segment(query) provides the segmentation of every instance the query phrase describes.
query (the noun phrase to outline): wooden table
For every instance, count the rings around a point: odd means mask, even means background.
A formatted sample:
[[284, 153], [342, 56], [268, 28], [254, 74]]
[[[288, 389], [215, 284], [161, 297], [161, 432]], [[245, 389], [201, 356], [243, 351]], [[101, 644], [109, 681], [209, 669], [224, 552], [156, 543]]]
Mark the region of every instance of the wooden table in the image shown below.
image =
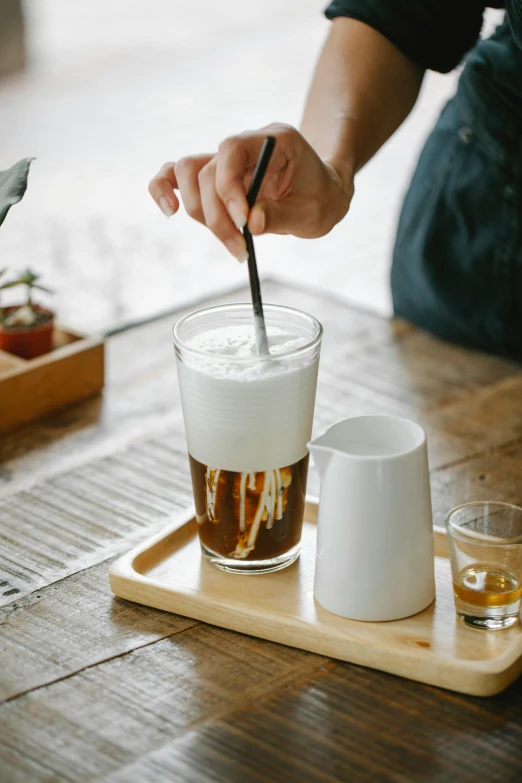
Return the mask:
[[[190, 503], [190, 486], [170, 333], [174, 316], [110, 337], [107, 348], [108, 380], [105, 396], [71, 408], [4, 438], [0, 445], [0, 599], [3, 604], [0, 639], [1, 673], [0, 780], [7, 783], [22, 781], [260, 781], [513, 781], [522, 779], [522, 679], [498, 697], [482, 700], [459, 695], [224, 630], [112, 598], [106, 575], [111, 559], [160, 527]], [[461, 502], [488, 497], [522, 504], [522, 369], [517, 365], [442, 343], [402, 322], [391, 323], [326, 297], [265, 282], [265, 299], [302, 308], [315, 314], [326, 326], [316, 413], [317, 432], [340, 418], [367, 412], [397, 413], [417, 419], [428, 431], [435, 522], [441, 524], [445, 511]], [[234, 292], [221, 300], [246, 300], [246, 292]], [[316, 477], [311, 477], [311, 491], [317, 491]]]

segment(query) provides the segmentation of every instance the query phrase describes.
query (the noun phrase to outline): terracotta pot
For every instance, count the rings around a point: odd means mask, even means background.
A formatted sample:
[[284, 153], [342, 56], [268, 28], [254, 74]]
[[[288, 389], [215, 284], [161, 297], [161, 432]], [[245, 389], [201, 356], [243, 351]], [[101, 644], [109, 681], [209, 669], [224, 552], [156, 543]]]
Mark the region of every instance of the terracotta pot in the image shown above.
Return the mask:
[[[0, 325], [0, 349], [26, 359], [32, 359], [48, 352], [52, 349], [52, 339], [54, 323], [54, 313], [51, 311], [36, 305], [35, 308], [38, 312], [51, 316], [48, 321], [40, 325], [33, 327], [15, 327], [5, 328]], [[11, 306], [4, 308], [4, 313], [7, 315], [17, 310], [21, 306]]]

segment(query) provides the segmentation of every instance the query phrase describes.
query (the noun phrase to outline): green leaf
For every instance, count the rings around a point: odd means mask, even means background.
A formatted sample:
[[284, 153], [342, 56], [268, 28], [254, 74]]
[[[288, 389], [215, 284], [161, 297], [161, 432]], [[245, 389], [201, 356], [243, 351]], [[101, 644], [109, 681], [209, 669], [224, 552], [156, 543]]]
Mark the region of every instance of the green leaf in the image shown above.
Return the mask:
[[34, 285], [37, 280], [39, 279], [40, 275], [34, 272], [28, 268], [19, 276], [18, 280], [19, 282], [30, 286]]
[[21, 284], [23, 282], [19, 279], [15, 279], [17, 280], [8, 281], [0, 285], [0, 290], [2, 290], [10, 288]]
[[0, 288], [9, 288], [18, 285], [26, 285], [31, 287], [35, 285], [35, 281], [39, 279], [39, 275], [35, 274], [30, 270], [28, 269], [21, 273], [20, 273], [18, 277], [12, 280], [1, 285]]
[[43, 291], [50, 294], [53, 294], [54, 292], [53, 290], [45, 286], [36, 283], [31, 286], [34, 288]]
[[30, 166], [34, 158], [24, 158], [9, 169], [4, 171], [0, 171], [0, 225], [2, 224], [10, 208], [21, 200], [26, 190]]

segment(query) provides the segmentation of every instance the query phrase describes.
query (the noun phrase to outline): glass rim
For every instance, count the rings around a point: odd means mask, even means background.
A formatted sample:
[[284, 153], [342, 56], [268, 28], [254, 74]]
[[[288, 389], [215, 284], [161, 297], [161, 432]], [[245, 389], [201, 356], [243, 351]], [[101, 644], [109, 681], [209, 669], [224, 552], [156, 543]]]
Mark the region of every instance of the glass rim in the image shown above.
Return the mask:
[[[319, 320], [305, 311], [283, 305], [269, 304], [263, 304], [263, 309], [267, 312], [296, 315], [305, 320], [315, 328], [316, 332], [314, 337], [304, 345], [282, 354], [244, 357], [226, 356], [227, 361], [236, 364], [246, 364], [254, 362], [265, 362], [286, 360], [300, 355], [319, 345], [323, 335], [323, 327]], [[227, 311], [250, 311], [253, 320], [253, 312], [252, 303], [244, 302], [216, 305], [195, 310], [181, 317], [174, 325], [172, 329], [173, 341], [176, 348], [189, 354], [204, 357], [208, 360], [223, 361], [223, 355], [217, 355], [210, 352], [188, 346], [182, 339], [179, 334], [180, 329], [189, 321], [213, 313], [223, 313]]]
[[[462, 526], [452, 522], [451, 517], [456, 513], [465, 509], [476, 508], [490, 506], [505, 510], [507, 509], [517, 512], [522, 516], [522, 508], [514, 504], [502, 501], [473, 501], [457, 506], [448, 512], [445, 518], [445, 525], [448, 533], [474, 543], [478, 543], [478, 538], [471, 533], [467, 532]], [[522, 544], [522, 534], [513, 537], [500, 539], [496, 537], [490, 540], [482, 539], [482, 543], [488, 546], [496, 546], [517, 545]]]

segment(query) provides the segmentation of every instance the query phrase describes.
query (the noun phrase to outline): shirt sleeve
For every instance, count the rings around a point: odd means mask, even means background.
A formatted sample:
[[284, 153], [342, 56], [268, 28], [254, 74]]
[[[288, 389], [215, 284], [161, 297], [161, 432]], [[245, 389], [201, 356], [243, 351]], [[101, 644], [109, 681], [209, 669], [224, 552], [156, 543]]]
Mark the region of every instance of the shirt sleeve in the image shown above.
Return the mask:
[[445, 73], [453, 70], [478, 39], [482, 25], [485, 4], [479, 0], [333, 0], [325, 12], [327, 18], [348, 17], [364, 22], [382, 34], [414, 62], [428, 69]]

